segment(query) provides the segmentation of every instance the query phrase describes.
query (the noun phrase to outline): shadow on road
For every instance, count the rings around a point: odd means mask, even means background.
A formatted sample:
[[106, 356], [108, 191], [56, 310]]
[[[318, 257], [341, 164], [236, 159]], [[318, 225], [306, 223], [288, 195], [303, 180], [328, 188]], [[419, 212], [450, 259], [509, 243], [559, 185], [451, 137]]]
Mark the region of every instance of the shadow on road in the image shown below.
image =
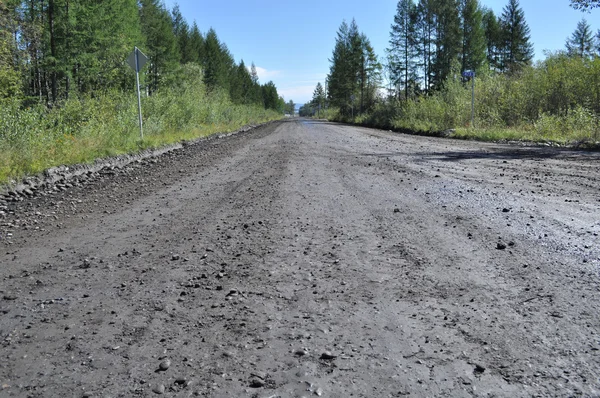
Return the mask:
[[434, 160], [454, 162], [455, 161], [480, 159], [513, 160], [543, 160], [555, 158], [559, 158], [564, 160], [571, 159], [575, 160], [588, 159], [600, 160], [600, 152], [580, 150], [552, 148], [523, 148], [515, 149], [510, 147], [505, 150], [501, 149], [473, 151], [454, 151], [432, 152], [419, 152], [415, 153], [401, 152], [361, 153], [358, 156], [384, 158], [402, 156], [409, 156], [423, 159], [424, 160]]

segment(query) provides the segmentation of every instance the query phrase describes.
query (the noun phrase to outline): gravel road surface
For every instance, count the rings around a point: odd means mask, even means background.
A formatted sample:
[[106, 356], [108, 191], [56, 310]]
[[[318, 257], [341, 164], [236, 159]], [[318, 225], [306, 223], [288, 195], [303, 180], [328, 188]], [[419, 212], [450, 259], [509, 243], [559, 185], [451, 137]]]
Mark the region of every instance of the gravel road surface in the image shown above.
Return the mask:
[[412, 136], [310, 120], [297, 119], [269, 124], [231, 137], [200, 142], [153, 158], [40, 187], [26, 198], [0, 197], [0, 397], [313, 397], [543, 397], [600, 396], [600, 153], [537, 147], [524, 147]]

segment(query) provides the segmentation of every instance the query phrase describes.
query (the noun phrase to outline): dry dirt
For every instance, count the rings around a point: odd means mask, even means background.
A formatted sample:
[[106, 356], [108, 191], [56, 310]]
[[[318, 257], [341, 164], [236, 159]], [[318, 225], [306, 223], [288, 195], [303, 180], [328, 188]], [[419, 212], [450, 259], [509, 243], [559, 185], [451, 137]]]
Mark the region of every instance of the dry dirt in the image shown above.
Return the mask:
[[94, 173], [41, 188], [30, 198], [0, 202], [0, 260], [0, 397], [259, 397], [541, 397], [600, 396], [600, 153], [500, 145], [401, 135], [382, 131], [298, 119], [271, 124], [227, 138], [207, 141], [121, 168]]

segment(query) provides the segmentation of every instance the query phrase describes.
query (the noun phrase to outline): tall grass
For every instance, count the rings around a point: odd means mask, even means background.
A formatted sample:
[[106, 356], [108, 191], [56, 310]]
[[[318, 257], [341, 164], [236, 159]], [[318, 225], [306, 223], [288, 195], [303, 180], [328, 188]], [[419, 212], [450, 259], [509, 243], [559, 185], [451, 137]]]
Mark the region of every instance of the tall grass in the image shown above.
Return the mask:
[[255, 124], [281, 118], [279, 114], [255, 105], [233, 105], [224, 92], [207, 92], [201, 78], [201, 71], [197, 66], [189, 65], [184, 67], [180, 83], [142, 99], [144, 130], [144, 140], [140, 140], [137, 111], [137, 100], [134, 94], [112, 91], [70, 99], [51, 110], [40, 104], [25, 108], [19, 100], [6, 100], [0, 103], [0, 183], [39, 172], [58, 165], [90, 162], [98, 158], [133, 152], [185, 140], [197, 138], [219, 132], [232, 131], [249, 124]]

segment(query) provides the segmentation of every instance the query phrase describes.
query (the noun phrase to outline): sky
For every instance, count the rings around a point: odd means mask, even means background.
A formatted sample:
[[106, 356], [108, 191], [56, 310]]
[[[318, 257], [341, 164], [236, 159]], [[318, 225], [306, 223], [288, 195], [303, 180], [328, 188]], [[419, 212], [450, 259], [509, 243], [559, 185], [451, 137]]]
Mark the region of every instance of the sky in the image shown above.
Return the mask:
[[[390, 28], [396, 11], [397, 0], [374, 0], [367, 2], [363, 0], [306, 0], [290, 3], [279, 0], [229, 0], [225, 1], [203, 0], [163, 0], [169, 11], [177, 2], [182, 13], [191, 26], [194, 20], [204, 34], [210, 27], [214, 28], [220, 40], [225, 43], [238, 63], [242, 58], [247, 65], [255, 62], [261, 83], [273, 81], [286, 101], [292, 100], [296, 103], [304, 103], [309, 101], [318, 82], [324, 83], [330, 65], [329, 61], [335, 44], [336, 33], [343, 20], [350, 21], [355, 18], [361, 32], [366, 34], [378, 55], [383, 58], [388, 45]], [[564, 49], [566, 39], [571, 36], [581, 18], [586, 18], [595, 33], [600, 29], [600, 8], [588, 13], [575, 10], [569, 6], [569, 0], [521, 0], [520, 4], [531, 31], [531, 40], [535, 50], [535, 60], [544, 59], [544, 52]], [[509, 0], [479, 0], [482, 5], [492, 9], [499, 17]]]

